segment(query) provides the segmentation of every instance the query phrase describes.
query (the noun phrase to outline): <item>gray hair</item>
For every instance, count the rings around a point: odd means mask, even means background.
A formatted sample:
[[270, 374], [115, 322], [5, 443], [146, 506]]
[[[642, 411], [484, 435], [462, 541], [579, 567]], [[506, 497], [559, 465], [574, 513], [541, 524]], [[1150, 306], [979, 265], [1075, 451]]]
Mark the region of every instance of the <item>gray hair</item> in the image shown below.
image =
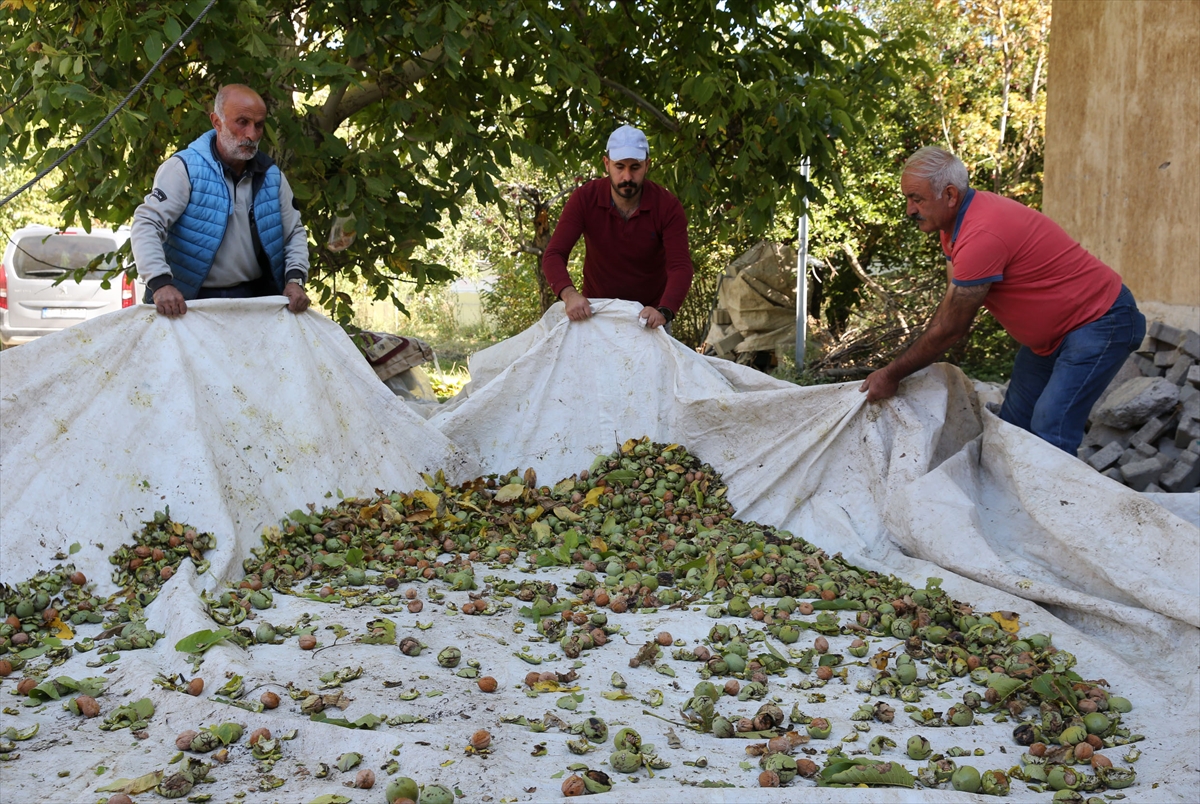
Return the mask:
[[252, 88], [247, 85], [234, 83], [221, 86], [216, 95], [213, 102], [213, 111], [221, 121], [225, 122], [225, 105], [230, 95], [235, 91], [246, 91], [254, 94], [258, 94]]
[[947, 186], [955, 186], [961, 195], [965, 193], [969, 186], [968, 172], [964, 163], [955, 155], [939, 147], [927, 146], [921, 148], [911, 155], [905, 164], [902, 172], [929, 181], [935, 198], [941, 198]]

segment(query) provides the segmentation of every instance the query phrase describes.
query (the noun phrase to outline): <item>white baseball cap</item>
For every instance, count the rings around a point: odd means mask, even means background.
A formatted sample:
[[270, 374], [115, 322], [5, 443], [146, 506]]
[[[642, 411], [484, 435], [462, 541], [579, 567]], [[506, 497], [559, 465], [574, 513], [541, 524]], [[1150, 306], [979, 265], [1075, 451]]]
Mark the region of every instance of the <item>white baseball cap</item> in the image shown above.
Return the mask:
[[630, 159], [645, 161], [648, 157], [648, 140], [642, 131], [629, 125], [623, 125], [611, 134], [607, 143], [607, 150], [609, 159], [615, 161]]

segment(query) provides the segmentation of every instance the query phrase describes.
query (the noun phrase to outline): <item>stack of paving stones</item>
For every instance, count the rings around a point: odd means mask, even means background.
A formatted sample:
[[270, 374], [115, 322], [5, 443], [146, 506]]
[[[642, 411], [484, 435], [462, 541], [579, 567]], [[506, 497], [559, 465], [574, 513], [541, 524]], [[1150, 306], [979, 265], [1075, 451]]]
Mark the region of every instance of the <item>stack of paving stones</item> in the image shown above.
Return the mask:
[[1139, 492], [1193, 492], [1200, 486], [1200, 333], [1179, 329], [1160, 322], [1151, 322], [1144, 345], [1130, 357], [1091, 411], [1088, 430], [1077, 455], [1099, 472]]

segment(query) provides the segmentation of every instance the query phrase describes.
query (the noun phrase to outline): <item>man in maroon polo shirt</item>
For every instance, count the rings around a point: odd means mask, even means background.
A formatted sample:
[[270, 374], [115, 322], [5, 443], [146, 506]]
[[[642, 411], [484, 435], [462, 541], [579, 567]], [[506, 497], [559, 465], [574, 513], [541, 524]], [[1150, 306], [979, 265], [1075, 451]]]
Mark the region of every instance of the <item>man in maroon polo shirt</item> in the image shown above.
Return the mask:
[[[542, 269], [554, 293], [564, 302], [569, 320], [581, 321], [592, 315], [589, 298], [617, 298], [641, 303], [644, 326], [655, 328], [669, 323], [679, 309], [691, 285], [693, 270], [688, 242], [686, 216], [678, 199], [664, 188], [645, 178], [650, 167], [647, 138], [640, 130], [627, 125], [616, 129], [609, 139], [604, 164], [607, 177], [595, 179], [577, 188], [568, 200], [543, 257]], [[566, 267], [569, 254], [582, 234], [586, 245], [583, 293], [574, 288]]]

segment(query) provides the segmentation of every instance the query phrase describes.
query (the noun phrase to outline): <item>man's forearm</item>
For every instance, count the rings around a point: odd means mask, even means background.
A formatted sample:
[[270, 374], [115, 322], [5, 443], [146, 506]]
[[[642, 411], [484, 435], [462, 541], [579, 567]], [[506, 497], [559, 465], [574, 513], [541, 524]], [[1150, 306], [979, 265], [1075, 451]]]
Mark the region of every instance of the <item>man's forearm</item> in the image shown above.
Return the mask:
[[[190, 181], [182, 160], [172, 158], [163, 163], [156, 173], [152, 191], [135, 211], [130, 232], [131, 248], [139, 277], [148, 284], [157, 277], [170, 277], [172, 272], [166, 260], [164, 249], [168, 231], [185, 209], [190, 199]], [[155, 288], [160, 287], [164, 281], [160, 281]]]
[[577, 189], [569, 198], [543, 254], [541, 268], [545, 277], [553, 292], [560, 297], [566, 288], [573, 285], [567, 267], [571, 251], [583, 233], [583, 220], [579, 193]]
[[687, 232], [687, 220], [682, 208], [676, 200], [673, 210], [665, 222], [663, 235], [667, 280], [666, 286], [657, 306], [664, 306], [678, 313], [690, 289], [694, 274]]
[[294, 201], [294, 195], [285, 177], [281, 177], [280, 198], [281, 220], [285, 233], [284, 249], [285, 267], [285, 275], [289, 278], [298, 273], [302, 281], [306, 280], [310, 269], [308, 236]]
[[900, 380], [932, 364], [947, 350], [966, 335], [967, 330], [960, 331], [938, 320], [936, 316], [928, 329], [920, 335], [916, 342], [890, 363], [884, 370], [896, 380]]

